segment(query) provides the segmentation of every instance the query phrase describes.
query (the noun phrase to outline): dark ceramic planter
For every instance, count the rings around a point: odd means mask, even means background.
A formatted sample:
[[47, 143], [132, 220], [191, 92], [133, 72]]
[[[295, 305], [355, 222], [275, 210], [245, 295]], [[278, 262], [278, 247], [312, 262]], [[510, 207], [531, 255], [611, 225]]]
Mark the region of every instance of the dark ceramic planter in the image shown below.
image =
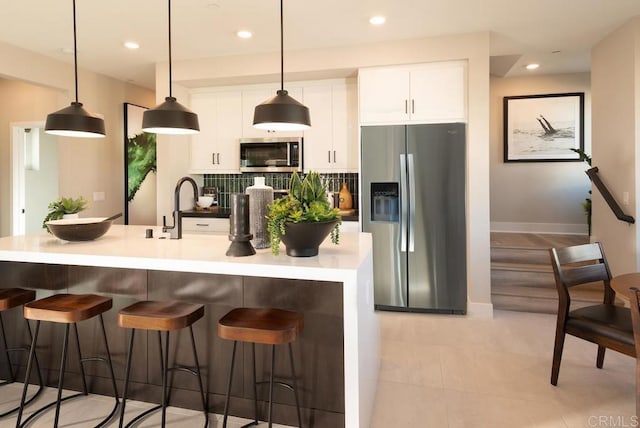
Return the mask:
[[337, 222], [337, 220], [326, 222], [298, 223], [285, 223], [285, 234], [281, 236], [281, 240], [284, 244], [286, 248], [286, 255], [294, 257], [307, 257], [316, 256], [319, 250], [319, 246], [329, 234]]

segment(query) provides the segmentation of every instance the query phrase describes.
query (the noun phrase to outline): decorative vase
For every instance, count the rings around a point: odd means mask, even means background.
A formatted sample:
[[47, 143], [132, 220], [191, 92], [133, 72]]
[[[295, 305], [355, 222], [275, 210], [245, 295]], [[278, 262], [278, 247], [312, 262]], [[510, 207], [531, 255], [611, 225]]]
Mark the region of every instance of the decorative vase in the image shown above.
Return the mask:
[[332, 221], [322, 222], [298, 223], [285, 223], [285, 234], [281, 236], [281, 240], [284, 244], [286, 248], [286, 255], [294, 257], [307, 257], [316, 256], [319, 250], [319, 246], [326, 238], [333, 229], [337, 223], [337, 219]]
[[273, 188], [269, 186], [265, 185], [265, 177], [254, 177], [254, 185], [246, 188], [246, 192], [249, 196], [249, 217], [250, 231], [253, 235], [252, 244], [257, 249], [267, 248], [270, 246], [269, 241], [269, 236], [267, 226], [267, 205], [273, 203]]
[[339, 193], [339, 209], [344, 210], [352, 209], [353, 205], [352, 196], [347, 186], [347, 182], [343, 182], [341, 189]]
[[229, 240], [232, 242], [226, 253], [227, 256], [238, 257], [251, 255], [255, 254], [255, 250], [251, 244], [252, 235], [250, 234], [249, 219], [249, 195], [238, 193], [231, 193], [230, 198], [231, 209], [229, 218], [230, 224]]

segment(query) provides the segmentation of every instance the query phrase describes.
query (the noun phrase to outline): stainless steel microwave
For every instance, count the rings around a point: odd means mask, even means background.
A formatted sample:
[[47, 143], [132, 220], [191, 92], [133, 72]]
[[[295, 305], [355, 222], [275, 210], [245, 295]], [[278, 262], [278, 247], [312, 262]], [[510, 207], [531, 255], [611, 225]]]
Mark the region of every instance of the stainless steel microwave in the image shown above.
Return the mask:
[[280, 137], [276, 138], [243, 138], [239, 140], [240, 154], [240, 172], [291, 172], [295, 171], [302, 172], [303, 164], [303, 139], [300, 137]]

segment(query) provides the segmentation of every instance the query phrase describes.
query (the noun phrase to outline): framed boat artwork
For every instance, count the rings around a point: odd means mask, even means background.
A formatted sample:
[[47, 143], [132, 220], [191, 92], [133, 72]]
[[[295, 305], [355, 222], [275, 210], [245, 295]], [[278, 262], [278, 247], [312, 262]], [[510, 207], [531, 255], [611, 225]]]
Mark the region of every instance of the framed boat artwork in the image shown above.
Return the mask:
[[125, 224], [153, 225], [157, 224], [156, 215], [156, 173], [157, 169], [156, 146], [156, 134], [142, 131], [142, 115], [147, 108], [131, 103], [124, 103], [124, 147], [125, 199], [124, 220]]
[[571, 149], [584, 150], [584, 93], [570, 93], [514, 96], [503, 97], [504, 128], [504, 162], [539, 162], [580, 161], [579, 154]]

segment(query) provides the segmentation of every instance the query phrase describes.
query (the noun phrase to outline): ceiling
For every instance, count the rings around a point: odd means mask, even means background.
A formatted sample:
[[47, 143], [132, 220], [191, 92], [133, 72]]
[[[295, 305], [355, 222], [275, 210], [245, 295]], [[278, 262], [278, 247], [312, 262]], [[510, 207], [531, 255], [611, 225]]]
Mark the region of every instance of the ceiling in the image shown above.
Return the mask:
[[[544, 74], [586, 71], [590, 68], [589, 49], [607, 34], [640, 13], [640, 0], [333, 0], [286, 0], [284, 6], [285, 28], [285, 51], [360, 44], [482, 31], [491, 31], [492, 74], [511, 76], [528, 73], [523, 66], [529, 62], [539, 62], [542, 66], [535, 72]], [[167, 2], [163, 0], [77, 0], [78, 66], [150, 88], [155, 89], [154, 63], [167, 60]], [[172, 40], [174, 60], [275, 52], [279, 51], [279, 2], [275, 0], [175, 0], [172, 4]], [[72, 0], [0, 0], [0, 41], [68, 62], [73, 62]], [[374, 27], [367, 21], [375, 14], [383, 14], [388, 19], [383, 26]], [[136, 40], [141, 48], [132, 52], [123, 47], [123, 41]], [[234, 35], [241, 29], [251, 30], [254, 36], [246, 41]]]

